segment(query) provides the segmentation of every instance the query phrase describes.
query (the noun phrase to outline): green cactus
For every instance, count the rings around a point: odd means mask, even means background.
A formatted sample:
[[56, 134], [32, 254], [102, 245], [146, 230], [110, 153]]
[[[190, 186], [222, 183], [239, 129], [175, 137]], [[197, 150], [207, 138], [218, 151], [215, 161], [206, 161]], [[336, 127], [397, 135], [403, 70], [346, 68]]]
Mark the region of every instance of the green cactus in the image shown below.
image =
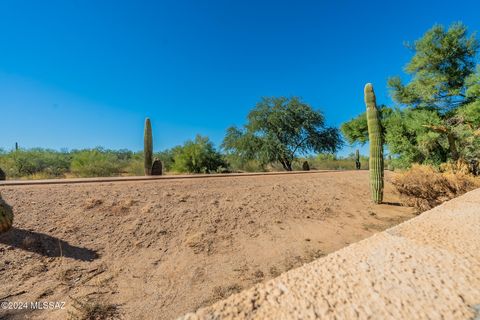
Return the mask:
[[149, 118], [145, 118], [144, 137], [144, 165], [145, 175], [149, 176], [151, 174], [153, 158], [153, 145], [152, 130], [151, 123]]
[[383, 201], [384, 175], [383, 143], [382, 138], [382, 129], [378, 110], [376, 104], [376, 99], [372, 84], [367, 83], [364, 90], [369, 138], [370, 151], [369, 166], [372, 201], [378, 204]]
[[303, 172], [304, 171], [309, 171], [310, 169], [310, 167], [308, 161], [304, 161], [302, 165]]
[[360, 150], [356, 149], [355, 156], [355, 168], [358, 170], [362, 169], [361, 168], [360, 156], [359, 151]]
[[7, 231], [12, 227], [13, 221], [13, 212], [11, 207], [0, 198], [0, 233], [6, 232]]
[[155, 176], [158, 175], [162, 175], [163, 173], [163, 168], [161, 160], [157, 158], [155, 158], [153, 162], [151, 171], [151, 175]]

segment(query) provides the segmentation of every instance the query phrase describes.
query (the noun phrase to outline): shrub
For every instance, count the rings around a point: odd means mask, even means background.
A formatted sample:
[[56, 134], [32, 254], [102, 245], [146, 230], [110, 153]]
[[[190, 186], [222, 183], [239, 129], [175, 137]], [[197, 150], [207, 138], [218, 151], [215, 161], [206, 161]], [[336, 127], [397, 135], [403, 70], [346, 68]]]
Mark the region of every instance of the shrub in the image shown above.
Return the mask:
[[144, 162], [143, 157], [139, 157], [141, 158], [135, 158], [130, 161], [126, 166], [124, 170], [125, 170], [125, 175], [130, 176], [143, 176], [144, 174]]
[[[318, 170], [356, 170], [355, 161], [355, 154], [351, 154], [346, 157], [342, 158], [332, 154], [317, 154], [319, 155], [309, 157], [304, 159], [308, 161], [311, 169]], [[368, 169], [368, 157], [360, 156], [360, 160], [362, 163], [362, 169]]]
[[105, 152], [99, 149], [94, 149], [92, 150], [84, 150], [74, 153], [71, 164], [71, 173], [79, 177], [103, 177], [119, 175], [123, 172], [123, 163], [118, 161], [118, 158], [113, 153]]
[[11, 177], [15, 178], [22, 177], [30, 177], [38, 175], [48, 178], [51, 177], [63, 177], [66, 172], [68, 172], [70, 163], [70, 155], [66, 152], [61, 152], [53, 150], [36, 148], [32, 149], [21, 149], [8, 152], [0, 152], [0, 166], [5, 172], [7, 177]]
[[394, 185], [400, 193], [403, 204], [414, 207], [422, 211], [428, 210], [446, 201], [463, 194], [480, 186], [480, 179], [459, 172], [455, 173], [451, 172], [440, 172], [429, 166], [421, 165], [413, 165], [411, 169], [397, 174], [392, 181]]
[[225, 168], [227, 166], [221, 154], [217, 151], [215, 149], [212, 142], [208, 138], [197, 135], [194, 141], [188, 140], [184, 145], [173, 148], [173, 158], [174, 162], [172, 166], [173, 171], [179, 172], [198, 173], [206, 173], [215, 172], [220, 168]]

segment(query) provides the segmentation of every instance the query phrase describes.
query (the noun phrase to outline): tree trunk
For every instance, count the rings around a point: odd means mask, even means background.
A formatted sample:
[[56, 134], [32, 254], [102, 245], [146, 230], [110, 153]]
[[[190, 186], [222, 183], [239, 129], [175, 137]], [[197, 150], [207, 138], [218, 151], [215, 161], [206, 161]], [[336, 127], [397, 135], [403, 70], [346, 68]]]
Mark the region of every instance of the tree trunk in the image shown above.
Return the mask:
[[285, 159], [284, 159], [280, 161], [282, 165], [283, 168], [287, 171], [292, 171], [292, 169], [291, 162], [289, 160]]
[[451, 132], [450, 131], [447, 135], [447, 138], [449, 143], [449, 147], [452, 159], [452, 160], [457, 161], [459, 158], [458, 152], [456, 146], [454, 134]]

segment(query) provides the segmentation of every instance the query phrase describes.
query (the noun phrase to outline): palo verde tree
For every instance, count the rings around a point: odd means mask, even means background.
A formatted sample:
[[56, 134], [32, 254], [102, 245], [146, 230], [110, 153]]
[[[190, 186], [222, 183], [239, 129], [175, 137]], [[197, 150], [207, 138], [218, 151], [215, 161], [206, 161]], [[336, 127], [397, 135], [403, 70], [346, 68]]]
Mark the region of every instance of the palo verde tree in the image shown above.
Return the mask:
[[321, 112], [316, 110], [296, 97], [289, 98], [283, 97], [271, 97], [262, 99], [248, 115], [248, 123], [242, 128], [232, 127], [228, 129], [222, 147], [229, 155], [234, 155], [245, 161], [256, 160], [263, 164], [274, 162], [279, 162], [285, 170], [292, 171], [292, 163], [299, 155], [314, 152], [335, 152], [342, 142], [337, 128], [326, 127], [324, 117]]
[[[471, 160], [479, 156], [471, 146], [479, 144], [478, 139], [479, 135], [475, 133], [480, 124], [480, 69], [475, 73], [476, 54], [480, 45], [474, 35], [469, 35], [466, 27], [460, 23], [455, 23], [447, 29], [440, 25], [435, 26], [426, 32], [424, 36], [412, 44], [406, 44], [414, 53], [412, 59], [405, 67], [405, 71], [409, 77], [409, 82], [404, 84], [399, 77], [393, 77], [388, 80], [392, 98], [397, 106], [393, 108], [383, 106], [379, 109], [381, 122], [384, 133], [384, 142], [391, 153], [396, 155], [396, 164], [404, 167], [414, 163], [438, 164], [451, 160]], [[365, 143], [368, 139], [365, 117], [363, 114], [342, 125], [341, 130], [350, 143], [358, 142]]]
[[201, 173], [206, 173], [217, 172], [226, 168], [227, 164], [220, 153], [216, 149], [208, 137], [204, 137], [200, 135], [197, 135], [194, 140], [188, 140], [183, 145], [174, 147], [171, 151], [173, 163], [171, 169], [176, 172]]

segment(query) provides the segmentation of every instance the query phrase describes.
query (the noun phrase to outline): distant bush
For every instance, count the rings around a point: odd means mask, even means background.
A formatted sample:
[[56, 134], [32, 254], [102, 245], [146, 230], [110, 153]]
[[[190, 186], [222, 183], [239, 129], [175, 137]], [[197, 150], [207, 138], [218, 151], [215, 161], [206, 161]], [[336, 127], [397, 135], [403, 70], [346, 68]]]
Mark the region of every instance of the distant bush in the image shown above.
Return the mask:
[[[230, 170], [234, 172], [263, 172], [267, 171], [267, 166], [263, 165], [260, 161], [256, 160], [246, 160], [241, 158], [234, 154], [228, 154], [224, 156], [225, 160], [229, 165]], [[284, 170], [280, 165], [280, 170]]]
[[162, 162], [164, 172], [165, 171], [171, 171], [173, 166], [174, 160], [174, 158], [173, 149], [167, 149], [160, 152], [154, 153], [154, 157], [159, 158]]
[[480, 179], [458, 172], [440, 172], [432, 167], [421, 165], [413, 165], [412, 168], [396, 175], [392, 182], [400, 193], [403, 203], [408, 206], [412, 206], [422, 211], [428, 210], [446, 201], [463, 194], [480, 186]]
[[135, 158], [128, 162], [124, 169], [125, 173], [125, 175], [130, 176], [141, 176], [145, 175], [145, 169], [143, 161], [143, 157], [141, 158]]
[[[40, 179], [74, 177], [125, 176], [144, 176], [144, 169], [143, 152], [134, 152], [127, 150], [112, 150], [98, 147], [93, 149], [62, 151], [38, 148], [7, 151], [0, 149], [0, 167], [6, 174], [7, 179]], [[213, 144], [207, 137], [197, 136], [194, 140], [190, 140], [180, 146], [154, 153], [154, 157], [161, 159], [165, 173], [214, 173], [284, 171], [284, 167], [278, 162], [264, 163], [255, 159], [245, 159], [235, 154], [223, 154], [216, 149]], [[303, 170], [302, 163], [308, 160], [311, 170], [342, 170], [355, 168], [354, 154], [344, 157], [338, 157], [332, 154], [318, 154], [320, 155], [297, 158], [292, 164], [293, 170]], [[362, 169], [368, 169], [368, 158], [361, 156]]]
[[100, 149], [94, 149], [92, 150], [85, 150], [74, 152], [71, 164], [71, 173], [76, 176], [81, 177], [103, 177], [120, 175], [124, 171], [125, 163], [120, 160], [114, 153], [104, 152]]
[[69, 171], [71, 156], [66, 152], [61, 152], [53, 150], [36, 148], [32, 149], [21, 149], [8, 152], [0, 151], [0, 166], [6, 174], [7, 178], [11, 178], [28, 177], [32, 178], [37, 176], [43, 178], [62, 177]]
[[[311, 169], [316, 170], [355, 170], [355, 155], [351, 154], [346, 157], [340, 158], [333, 154], [318, 154], [320, 155], [308, 157], [304, 159], [300, 159], [300, 161], [293, 166], [297, 170], [301, 170], [303, 161], [308, 161]], [[369, 169], [368, 159], [367, 157], [361, 156], [360, 159], [362, 169]]]
[[175, 147], [171, 150], [173, 158], [172, 170], [176, 172], [201, 173], [206, 173], [217, 172], [218, 170], [222, 170], [227, 167], [227, 165], [222, 156], [214, 147], [212, 142], [208, 138], [197, 135], [194, 141], [190, 140], [184, 143], [184, 145]]

